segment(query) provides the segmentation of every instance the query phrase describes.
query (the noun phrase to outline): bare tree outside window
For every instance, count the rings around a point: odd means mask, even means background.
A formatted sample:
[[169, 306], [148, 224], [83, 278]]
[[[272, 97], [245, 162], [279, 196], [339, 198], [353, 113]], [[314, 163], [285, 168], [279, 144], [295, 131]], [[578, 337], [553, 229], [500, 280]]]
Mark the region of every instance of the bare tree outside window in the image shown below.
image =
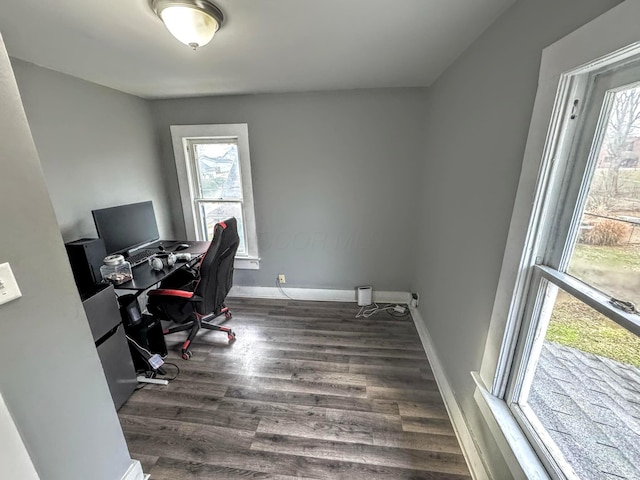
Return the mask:
[[588, 212], [599, 214], [609, 214], [625, 206], [625, 200], [630, 193], [635, 198], [640, 192], [639, 178], [632, 174], [621, 176], [621, 170], [628, 168], [637, 168], [640, 152], [640, 87], [635, 87], [617, 92], [607, 126], [602, 148], [598, 160], [597, 169], [587, 207]]
[[640, 148], [640, 86], [635, 85], [616, 92], [608, 117], [602, 142], [599, 148], [595, 170], [592, 175], [585, 209], [582, 217], [580, 233], [568, 270], [570, 274], [617, 298], [633, 302], [640, 306], [640, 170], [639, 166]]

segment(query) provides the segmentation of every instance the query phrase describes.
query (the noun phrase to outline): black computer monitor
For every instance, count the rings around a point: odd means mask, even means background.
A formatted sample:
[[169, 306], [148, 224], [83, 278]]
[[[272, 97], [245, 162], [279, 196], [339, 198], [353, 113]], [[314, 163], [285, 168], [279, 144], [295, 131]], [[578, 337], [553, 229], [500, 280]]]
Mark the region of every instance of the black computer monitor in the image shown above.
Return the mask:
[[159, 240], [159, 234], [152, 202], [148, 201], [102, 209], [94, 210], [92, 212], [98, 236], [104, 240], [106, 249], [109, 254], [132, 249]]

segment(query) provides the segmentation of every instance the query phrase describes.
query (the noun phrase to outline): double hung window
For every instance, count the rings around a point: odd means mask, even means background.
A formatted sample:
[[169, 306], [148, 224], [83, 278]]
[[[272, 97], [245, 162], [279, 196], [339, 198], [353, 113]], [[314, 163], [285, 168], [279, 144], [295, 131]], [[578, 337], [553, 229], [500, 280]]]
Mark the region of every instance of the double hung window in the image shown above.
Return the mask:
[[550, 476], [557, 479], [640, 478], [640, 316], [636, 308], [640, 308], [640, 48], [625, 51], [562, 76], [554, 113], [536, 189], [536, 197], [515, 294], [511, 304], [507, 328], [493, 388], [494, 395], [503, 399]]
[[247, 124], [222, 125], [171, 126], [171, 129], [186, 228], [188, 237], [198, 240], [211, 241], [215, 224], [229, 217], [237, 218], [240, 242], [236, 257], [236, 268], [258, 268], [258, 254], [248, 141]]

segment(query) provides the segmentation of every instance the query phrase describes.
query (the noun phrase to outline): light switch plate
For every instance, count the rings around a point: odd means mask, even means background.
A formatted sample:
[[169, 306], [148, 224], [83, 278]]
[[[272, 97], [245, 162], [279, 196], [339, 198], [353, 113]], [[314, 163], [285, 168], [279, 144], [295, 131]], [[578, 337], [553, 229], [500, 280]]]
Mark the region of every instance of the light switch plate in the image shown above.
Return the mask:
[[21, 297], [22, 295], [12, 271], [9, 263], [2, 263], [0, 266], [0, 305], [11, 301]]

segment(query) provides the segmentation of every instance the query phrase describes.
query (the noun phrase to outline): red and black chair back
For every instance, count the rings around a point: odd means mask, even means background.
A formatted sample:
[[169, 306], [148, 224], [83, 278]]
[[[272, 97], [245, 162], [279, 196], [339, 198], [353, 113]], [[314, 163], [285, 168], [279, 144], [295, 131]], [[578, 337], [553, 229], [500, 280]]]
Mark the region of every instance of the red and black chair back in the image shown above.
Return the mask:
[[190, 358], [189, 346], [200, 328], [221, 331], [227, 333], [230, 342], [235, 341], [235, 335], [230, 328], [214, 324], [210, 321], [224, 314], [227, 320], [231, 318], [231, 313], [224, 303], [232, 285], [235, 257], [240, 241], [237, 229], [237, 220], [233, 217], [215, 225], [213, 238], [207, 251], [201, 259], [195, 275], [184, 269], [172, 275], [162, 282], [161, 288], [149, 292], [147, 308], [154, 317], [178, 324], [162, 330], [165, 335], [190, 330], [189, 336], [182, 346], [182, 356], [186, 359]]
[[234, 267], [234, 260], [240, 241], [237, 229], [237, 220], [233, 217], [215, 225], [213, 239], [209, 248], [199, 264], [199, 278], [193, 293], [200, 299], [195, 303], [197, 313], [201, 316], [207, 316], [221, 307], [232, 286]]

